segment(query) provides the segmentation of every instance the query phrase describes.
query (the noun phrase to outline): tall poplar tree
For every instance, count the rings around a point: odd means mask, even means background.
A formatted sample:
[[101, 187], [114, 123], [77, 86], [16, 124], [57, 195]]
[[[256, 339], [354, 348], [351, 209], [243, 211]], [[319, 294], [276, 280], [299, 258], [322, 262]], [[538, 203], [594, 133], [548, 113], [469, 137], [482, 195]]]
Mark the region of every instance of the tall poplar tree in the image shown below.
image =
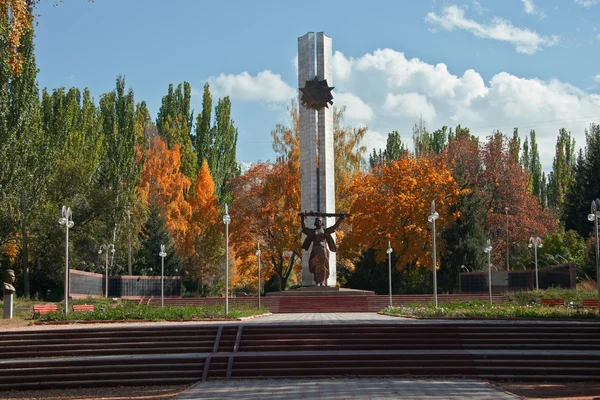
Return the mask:
[[188, 178], [193, 179], [195, 176], [198, 168], [197, 155], [193, 147], [194, 138], [191, 134], [193, 119], [193, 112], [190, 108], [191, 90], [191, 86], [188, 82], [180, 83], [175, 90], [172, 83], [169, 85], [168, 92], [162, 99], [162, 103], [158, 113], [156, 124], [159, 132], [165, 139], [170, 149], [175, 145], [179, 145], [181, 149], [181, 170]]
[[39, 130], [39, 93], [36, 79], [37, 75], [33, 39], [34, 35], [32, 21], [33, 17], [30, 6], [22, 11], [24, 19], [28, 21], [23, 30], [18, 48], [12, 49], [18, 52], [19, 66], [17, 75], [12, 73], [10, 62], [11, 57], [8, 13], [3, 10], [0, 14], [0, 167], [0, 245], [9, 245], [0, 254], [0, 259], [4, 251], [8, 252], [9, 258], [13, 258], [18, 248], [22, 269], [13, 266], [19, 275], [23, 274], [25, 295], [29, 297], [28, 237], [27, 215], [36, 208], [42, 198], [47, 169], [43, 165], [46, 153], [43, 144], [43, 137]]
[[231, 117], [231, 103], [229, 97], [222, 98], [224, 99], [219, 99], [215, 108], [215, 120], [214, 125], [211, 129], [209, 137], [211, 144], [208, 154], [207, 160], [215, 185], [215, 191], [221, 203], [231, 202], [231, 196], [228, 189], [228, 185], [232, 178], [240, 174], [239, 166], [236, 159], [236, 149], [238, 136], [238, 132]]
[[553, 168], [549, 176], [548, 202], [550, 206], [555, 208], [562, 214], [566, 196], [568, 189], [572, 184], [574, 179], [575, 161], [575, 140], [571, 137], [571, 133], [562, 128], [560, 128], [556, 145], [556, 150], [553, 162]]
[[198, 165], [201, 165], [204, 160], [208, 161], [211, 147], [213, 142], [211, 135], [211, 124], [212, 102], [212, 98], [209, 84], [205, 82], [203, 94], [202, 112], [198, 114], [196, 124], [195, 146], [198, 157]]
[[538, 198], [543, 205], [542, 197], [542, 167], [541, 163], [537, 144], [536, 139], [536, 135], [535, 130], [530, 130], [530, 152], [529, 171], [531, 178], [532, 194]]
[[594, 225], [588, 221], [586, 217], [590, 212], [592, 199], [600, 198], [600, 161], [600, 125], [592, 123], [585, 133], [586, 139], [585, 149], [580, 150], [574, 172], [574, 180], [567, 193], [565, 204], [564, 220], [566, 229], [575, 229], [583, 238], [588, 237]]
[[107, 197], [107, 204], [110, 208], [110, 217], [106, 222], [106, 234], [111, 240], [113, 229], [116, 229], [119, 235], [127, 229], [123, 229], [125, 221], [125, 211], [132, 208], [136, 201], [137, 194], [135, 189], [139, 181], [141, 173], [141, 166], [137, 161], [136, 145], [137, 141], [135, 125], [135, 110], [134, 93], [132, 89], [126, 91], [124, 77], [118, 77], [116, 81], [116, 87], [114, 91], [102, 95], [100, 99], [100, 105], [102, 124], [101, 131], [104, 137], [105, 153], [100, 163], [100, 169], [101, 173], [100, 182], [103, 187]]

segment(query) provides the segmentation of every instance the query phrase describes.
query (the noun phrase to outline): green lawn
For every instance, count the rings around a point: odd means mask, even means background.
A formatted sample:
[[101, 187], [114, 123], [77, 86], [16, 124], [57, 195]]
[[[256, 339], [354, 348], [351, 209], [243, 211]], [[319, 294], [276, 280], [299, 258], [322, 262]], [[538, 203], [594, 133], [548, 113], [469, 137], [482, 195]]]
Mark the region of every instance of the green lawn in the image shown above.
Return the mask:
[[[432, 304], [426, 305], [419, 305], [388, 307], [381, 311], [385, 313], [403, 316], [425, 318], [467, 318], [490, 319], [535, 318], [584, 319], [600, 319], [598, 315], [598, 308], [583, 308], [581, 304], [583, 299], [597, 299], [597, 291], [590, 289], [581, 290], [575, 289], [562, 289], [553, 288], [544, 290], [537, 290], [511, 293], [507, 294], [507, 301], [502, 303], [489, 305], [489, 302], [479, 301], [463, 303], [439, 304], [437, 312]], [[554, 307], [542, 306], [540, 301], [545, 298], [558, 299], [566, 299], [566, 307]]]
[[64, 310], [64, 302], [52, 303], [35, 300], [17, 298], [15, 301], [13, 315], [15, 319], [29, 320], [33, 319], [33, 304], [56, 304], [59, 311], [36, 317], [36, 320], [43, 321], [106, 320], [110, 321], [127, 320], [150, 320], [154, 321], [167, 320], [219, 319], [234, 319], [269, 313], [268, 309], [245, 306], [230, 305], [229, 314], [225, 316], [225, 305], [210, 305], [199, 307], [192, 306], [178, 307], [162, 307], [140, 305], [135, 302], [101, 298], [95, 299], [79, 299], [69, 301], [69, 306], [76, 304], [94, 304], [94, 312], [70, 312], [65, 315]]

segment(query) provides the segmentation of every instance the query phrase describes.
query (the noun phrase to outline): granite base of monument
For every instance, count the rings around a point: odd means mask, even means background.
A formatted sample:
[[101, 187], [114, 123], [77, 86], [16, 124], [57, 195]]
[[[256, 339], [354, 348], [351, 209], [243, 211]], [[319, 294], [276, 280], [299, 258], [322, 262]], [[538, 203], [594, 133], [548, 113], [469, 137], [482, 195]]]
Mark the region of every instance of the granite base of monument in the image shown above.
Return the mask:
[[266, 293], [266, 296], [370, 296], [375, 295], [373, 291], [366, 290], [321, 286], [312, 286], [308, 287], [305, 287], [283, 291]]

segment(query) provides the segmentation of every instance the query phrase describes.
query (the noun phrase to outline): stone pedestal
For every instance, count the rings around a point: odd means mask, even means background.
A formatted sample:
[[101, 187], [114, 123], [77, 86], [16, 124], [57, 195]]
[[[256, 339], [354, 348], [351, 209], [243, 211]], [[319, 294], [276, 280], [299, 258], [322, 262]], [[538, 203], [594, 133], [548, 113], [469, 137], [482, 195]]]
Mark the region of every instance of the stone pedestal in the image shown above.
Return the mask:
[[3, 303], [4, 301], [3, 312], [3, 318], [6, 319], [12, 319], [13, 315], [13, 293], [8, 294], [4, 292], [4, 298]]

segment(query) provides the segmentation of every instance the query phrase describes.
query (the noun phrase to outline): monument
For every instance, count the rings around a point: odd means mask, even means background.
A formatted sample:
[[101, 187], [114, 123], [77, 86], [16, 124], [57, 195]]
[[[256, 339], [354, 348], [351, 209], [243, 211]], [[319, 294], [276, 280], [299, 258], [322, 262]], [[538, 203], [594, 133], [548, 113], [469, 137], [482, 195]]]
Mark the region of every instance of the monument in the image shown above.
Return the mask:
[[15, 280], [15, 275], [13, 270], [7, 269], [4, 273], [3, 277], [4, 281], [3, 286], [3, 319], [12, 319], [13, 315], [13, 298], [15, 291], [13, 284]]
[[[298, 77], [299, 91], [300, 149], [301, 199], [301, 210], [312, 210], [313, 214], [335, 214], [334, 150], [333, 127], [333, 109], [328, 106], [333, 105], [332, 86], [332, 40], [322, 32], [316, 33], [310, 32], [298, 39]], [[316, 284], [309, 267], [310, 250], [302, 249], [302, 286], [312, 286]], [[328, 276], [325, 286], [336, 287], [336, 253], [331, 252], [328, 259]], [[325, 228], [332, 226], [335, 222], [333, 216], [327, 216], [322, 219]], [[308, 216], [307, 225], [312, 227], [317, 216]], [[303, 243], [307, 235], [303, 233]], [[335, 232], [331, 235], [335, 241]]]

